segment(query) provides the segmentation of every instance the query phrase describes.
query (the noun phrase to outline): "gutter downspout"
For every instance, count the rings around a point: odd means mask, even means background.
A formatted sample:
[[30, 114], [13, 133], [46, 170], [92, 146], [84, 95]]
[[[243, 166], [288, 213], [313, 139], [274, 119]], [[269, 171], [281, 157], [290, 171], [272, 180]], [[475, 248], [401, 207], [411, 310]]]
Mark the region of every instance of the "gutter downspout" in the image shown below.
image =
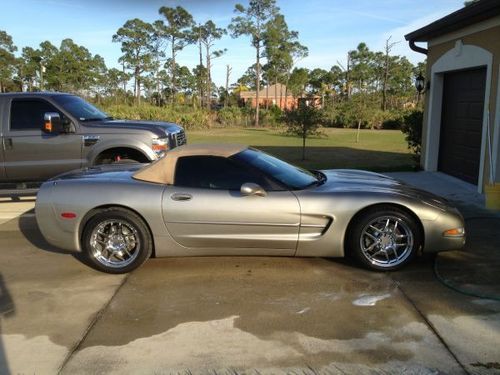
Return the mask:
[[409, 46], [413, 51], [427, 55], [428, 53], [428, 49], [421, 47], [420, 47], [416, 45], [414, 40], [409, 40]]

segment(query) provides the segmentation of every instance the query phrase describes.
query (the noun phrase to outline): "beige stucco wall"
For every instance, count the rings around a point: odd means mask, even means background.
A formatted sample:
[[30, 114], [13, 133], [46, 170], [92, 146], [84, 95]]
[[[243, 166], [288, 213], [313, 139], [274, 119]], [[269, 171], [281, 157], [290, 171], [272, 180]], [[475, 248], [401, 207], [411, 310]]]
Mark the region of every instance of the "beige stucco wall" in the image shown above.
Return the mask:
[[[437, 60], [446, 53], [454, 48], [457, 41], [461, 40], [464, 45], [472, 45], [483, 48], [493, 55], [493, 61], [492, 65], [489, 107], [490, 109], [490, 130], [492, 135], [495, 126], [500, 120], [500, 116], [497, 112], [498, 85], [500, 64], [500, 26], [496, 26], [489, 29], [468, 35], [455, 38], [446, 42], [438, 43], [431, 41], [427, 57], [427, 70], [426, 77], [431, 77], [431, 71], [432, 67]], [[424, 119], [423, 140], [427, 139], [428, 129], [428, 116], [427, 111], [429, 108], [429, 100], [431, 95], [427, 93]], [[488, 182], [489, 169], [490, 167], [487, 154], [485, 156], [485, 164], [483, 178], [484, 183]], [[422, 143], [422, 152], [423, 156], [427, 152], [424, 140]], [[500, 182], [500, 170], [495, 179]], [[500, 169], [500, 160], [497, 161], [497, 169]], [[487, 147], [482, 153], [488, 153]], [[496, 138], [493, 142], [500, 142]], [[432, 89], [432, 78], [431, 80], [431, 91]]]

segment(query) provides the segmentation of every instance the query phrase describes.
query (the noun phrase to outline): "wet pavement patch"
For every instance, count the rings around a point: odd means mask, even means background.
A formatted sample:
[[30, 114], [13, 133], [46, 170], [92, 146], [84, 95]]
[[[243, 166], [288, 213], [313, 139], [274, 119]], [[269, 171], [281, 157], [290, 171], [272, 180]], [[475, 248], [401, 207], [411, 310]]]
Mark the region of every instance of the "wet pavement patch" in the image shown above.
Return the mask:
[[500, 217], [477, 216], [466, 219], [467, 243], [463, 250], [442, 253], [437, 256], [435, 266], [435, 272], [440, 281], [449, 287], [459, 292], [472, 296], [500, 300]]
[[142, 370], [152, 372], [167, 369], [173, 372], [187, 368], [198, 371], [232, 366], [237, 369], [279, 369], [311, 366], [316, 369], [337, 365], [371, 366], [391, 372], [403, 364], [408, 367], [425, 364], [427, 369], [457, 372], [460, 368], [399, 291], [396, 284], [384, 274], [366, 271], [348, 264], [324, 259], [290, 258], [229, 257], [221, 258], [201, 258], [154, 259], [131, 275], [65, 368], [66, 373], [77, 373], [81, 367], [96, 373]]

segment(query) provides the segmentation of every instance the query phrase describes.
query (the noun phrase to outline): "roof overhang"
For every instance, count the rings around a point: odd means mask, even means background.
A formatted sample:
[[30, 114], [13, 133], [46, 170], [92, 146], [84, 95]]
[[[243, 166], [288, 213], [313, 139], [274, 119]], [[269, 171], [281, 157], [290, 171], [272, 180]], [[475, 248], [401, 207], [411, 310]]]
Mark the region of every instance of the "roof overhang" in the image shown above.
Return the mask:
[[426, 49], [416, 46], [414, 42], [425, 42], [445, 34], [462, 29], [468, 26], [491, 18], [500, 15], [500, 0], [480, 0], [473, 4], [462, 8], [432, 23], [410, 33], [405, 35], [405, 39], [410, 42], [410, 48], [418, 52], [427, 53]]

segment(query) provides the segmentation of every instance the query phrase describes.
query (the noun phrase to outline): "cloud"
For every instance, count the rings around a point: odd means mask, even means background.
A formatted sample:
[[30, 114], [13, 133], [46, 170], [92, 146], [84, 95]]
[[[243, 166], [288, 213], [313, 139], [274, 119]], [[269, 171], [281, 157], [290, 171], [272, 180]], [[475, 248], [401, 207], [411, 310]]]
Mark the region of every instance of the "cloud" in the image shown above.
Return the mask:
[[388, 38], [392, 36], [392, 40], [399, 43], [395, 45], [392, 51], [393, 55], [402, 55], [407, 57], [413, 64], [425, 60], [425, 55], [411, 50], [404, 36], [429, 24], [447, 15], [456, 10], [456, 6], [447, 6], [417, 19], [403, 26], [397, 27], [385, 32], [379, 41], [377, 47], [381, 49], [384, 48], [385, 42]]

